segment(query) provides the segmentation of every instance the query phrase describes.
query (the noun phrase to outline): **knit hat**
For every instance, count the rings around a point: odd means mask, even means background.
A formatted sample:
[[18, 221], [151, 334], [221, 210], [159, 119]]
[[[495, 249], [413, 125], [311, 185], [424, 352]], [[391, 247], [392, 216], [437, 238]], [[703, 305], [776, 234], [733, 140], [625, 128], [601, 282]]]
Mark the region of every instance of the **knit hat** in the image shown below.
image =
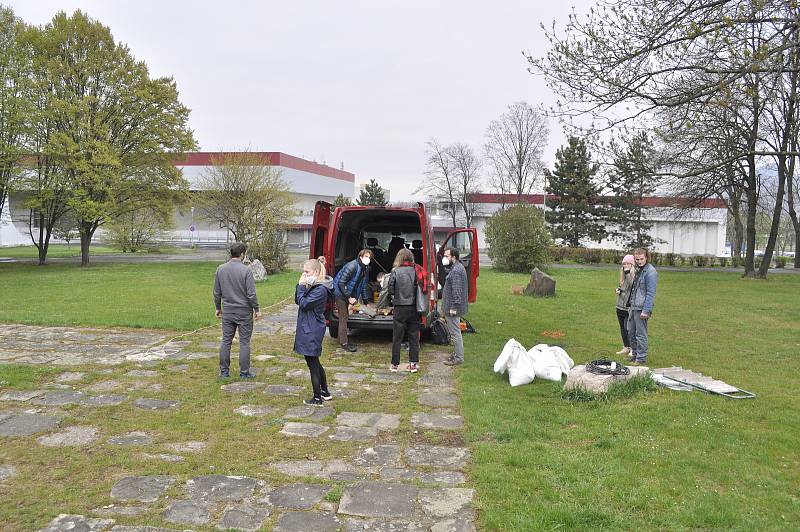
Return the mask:
[[627, 256], [626, 254], [622, 260], [622, 264], [628, 263], [633, 264], [635, 264], [635, 261], [633, 255], [628, 254]]

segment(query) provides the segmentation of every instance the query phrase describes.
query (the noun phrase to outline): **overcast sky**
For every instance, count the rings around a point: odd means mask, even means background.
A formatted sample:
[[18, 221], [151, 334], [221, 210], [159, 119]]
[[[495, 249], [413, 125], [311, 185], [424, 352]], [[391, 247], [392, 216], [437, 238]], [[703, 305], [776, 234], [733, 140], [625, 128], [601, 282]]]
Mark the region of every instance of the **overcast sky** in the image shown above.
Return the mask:
[[[541, 78], [528, 74], [522, 51], [543, 55], [547, 46], [539, 24], [564, 23], [572, 7], [582, 15], [594, 0], [550, 1], [350, 1], [242, 1], [0, 0], [29, 24], [46, 24], [57, 11], [81, 9], [110, 28], [116, 40], [126, 43], [137, 58], [145, 61], [154, 76], [174, 76], [182, 102], [192, 109], [189, 122], [203, 151], [241, 149], [280, 151], [351, 171], [359, 184], [373, 178], [390, 190], [392, 200], [410, 199], [423, 174], [425, 142], [434, 137], [443, 143], [464, 142], [480, 151], [486, 126], [514, 101], [551, 104], [554, 99]], [[564, 137], [554, 121], [546, 160], [551, 163]]]

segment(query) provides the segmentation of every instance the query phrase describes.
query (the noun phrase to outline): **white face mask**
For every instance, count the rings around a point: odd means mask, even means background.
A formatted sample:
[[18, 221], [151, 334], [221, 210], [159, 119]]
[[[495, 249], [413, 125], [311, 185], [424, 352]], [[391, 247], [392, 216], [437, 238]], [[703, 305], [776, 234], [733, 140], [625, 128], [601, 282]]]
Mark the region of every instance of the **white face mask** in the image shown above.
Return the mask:
[[309, 286], [314, 284], [316, 280], [316, 277], [314, 276], [307, 276], [306, 278], [306, 282]]
[[443, 257], [442, 260], [442, 265], [445, 266], [449, 266], [450, 264], [450, 259], [447, 257]]
[[360, 260], [362, 260], [362, 262], [365, 266], [369, 265], [371, 260], [370, 257], [364, 257]]

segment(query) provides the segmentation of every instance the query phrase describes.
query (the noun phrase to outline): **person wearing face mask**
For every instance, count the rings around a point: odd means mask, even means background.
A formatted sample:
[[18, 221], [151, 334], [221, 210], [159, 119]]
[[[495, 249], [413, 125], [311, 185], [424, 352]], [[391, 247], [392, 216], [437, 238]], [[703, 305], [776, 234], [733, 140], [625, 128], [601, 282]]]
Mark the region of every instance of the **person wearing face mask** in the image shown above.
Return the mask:
[[313, 392], [313, 397], [303, 401], [308, 405], [322, 405], [324, 401], [333, 400], [332, 396], [328, 389], [325, 371], [320, 362], [322, 351], [322, 344], [326, 327], [324, 314], [326, 303], [332, 292], [332, 279], [326, 276], [324, 256], [317, 259], [310, 259], [304, 263], [303, 272], [296, 288], [295, 301], [298, 306], [298, 312], [294, 348], [295, 352], [304, 356], [309, 369]]
[[369, 266], [373, 255], [370, 249], [362, 249], [356, 258], [343, 266], [336, 275], [333, 281], [333, 287], [338, 315], [338, 339], [343, 349], [349, 352], [357, 352], [357, 347], [348, 342], [347, 331], [347, 319], [349, 315], [349, 305], [356, 304], [358, 300], [362, 299], [365, 286], [369, 277]]
[[616, 306], [616, 310], [623, 346], [623, 348], [615, 354], [622, 356], [631, 355], [631, 350], [627, 330], [627, 323], [629, 312], [629, 306], [628, 301], [634, 278], [634, 256], [629, 254], [623, 258], [620, 273], [619, 283], [615, 291], [617, 295]]
[[460, 324], [462, 316], [467, 313], [468, 281], [466, 270], [459, 260], [459, 253], [457, 249], [449, 247], [444, 250], [442, 265], [450, 268], [443, 285], [442, 307], [447, 323], [451, 339], [454, 346], [454, 354], [443, 363], [452, 366], [462, 364], [464, 360], [464, 352], [463, 341]]
[[390, 371], [395, 372], [399, 369], [401, 343], [407, 334], [409, 347], [409, 364], [405, 367], [408, 372], [414, 373], [418, 372], [419, 354], [419, 336], [421, 320], [416, 308], [417, 298], [417, 286], [421, 291], [423, 297], [427, 297], [428, 292], [427, 273], [421, 266], [415, 263], [413, 254], [411, 250], [403, 248], [397, 254], [393, 264], [393, 269], [389, 277], [388, 290], [393, 302], [393, 332], [392, 357]]

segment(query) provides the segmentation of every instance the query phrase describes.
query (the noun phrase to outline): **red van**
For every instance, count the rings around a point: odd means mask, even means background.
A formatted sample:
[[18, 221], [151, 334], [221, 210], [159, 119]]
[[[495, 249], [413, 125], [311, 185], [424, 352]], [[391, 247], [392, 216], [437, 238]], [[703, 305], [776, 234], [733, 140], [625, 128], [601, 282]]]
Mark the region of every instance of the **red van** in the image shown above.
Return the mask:
[[[329, 274], [332, 278], [344, 265], [355, 258], [361, 249], [370, 249], [374, 253], [370, 269], [370, 281], [374, 281], [380, 271], [390, 272], [397, 252], [402, 247], [406, 247], [412, 251], [418, 264], [422, 265], [429, 274], [431, 304], [429, 313], [422, 317], [422, 329], [426, 330], [438, 315], [436, 302], [441, 296], [438, 283], [443, 252], [446, 247], [452, 247], [459, 250], [460, 260], [464, 265], [469, 278], [468, 301], [475, 302], [477, 294], [477, 278], [479, 274], [479, 260], [476, 228], [453, 229], [438, 243], [434, 241], [434, 231], [423, 204], [419, 203], [413, 208], [363, 206], [334, 207], [326, 202], [318, 201], [315, 207], [309, 254], [309, 258], [325, 256]], [[392, 329], [392, 316], [353, 314], [348, 317], [348, 329]], [[334, 305], [326, 310], [330, 336], [338, 337], [338, 315]]]

